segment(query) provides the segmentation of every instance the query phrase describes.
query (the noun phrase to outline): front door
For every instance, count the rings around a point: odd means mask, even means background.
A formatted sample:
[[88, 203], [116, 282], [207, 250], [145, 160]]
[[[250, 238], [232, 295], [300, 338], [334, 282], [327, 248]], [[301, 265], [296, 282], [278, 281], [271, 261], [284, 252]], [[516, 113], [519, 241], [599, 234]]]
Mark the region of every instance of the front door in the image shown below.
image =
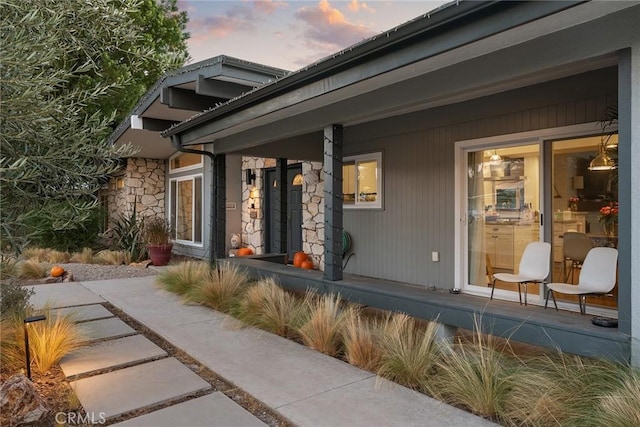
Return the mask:
[[[300, 164], [288, 165], [287, 178], [287, 251], [289, 260], [292, 260], [295, 253], [302, 250], [302, 168]], [[266, 235], [266, 248], [267, 252], [271, 252], [276, 246], [275, 241], [275, 219], [272, 213], [275, 196], [276, 187], [274, 187], [275, 175], [275, 168], [265, 170], [265, 197], [266, 209], [265, 213]]]

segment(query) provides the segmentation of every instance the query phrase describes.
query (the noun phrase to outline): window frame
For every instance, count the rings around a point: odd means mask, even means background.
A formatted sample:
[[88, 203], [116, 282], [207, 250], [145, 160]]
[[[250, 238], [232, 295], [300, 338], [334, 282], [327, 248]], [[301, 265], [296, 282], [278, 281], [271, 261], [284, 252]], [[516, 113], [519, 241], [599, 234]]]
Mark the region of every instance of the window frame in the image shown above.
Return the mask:
[[[168, 194], [169, 204], [168, 209], [169, 222], [175, 229], [172, 232], [172, 240], [176, 243], [189, 246], [200, 247], [204, 247], [205, 234], [204, 225], [204, 177], [202, 173], [195, 174], [169, 177], [169, 187]], [[192, 233], [191, 240], [178, 239], [177, 231], [178, 225], [178, 206], [174, 206], [176, 215], [175, 222], [175, 227], [173, 220], [174, 204], [179, 200], [178, 190], [180, 182], [191, 181], [193, 184], [193, 199], [194, 203], [196, 199], [196, 179], [200, 178], [200, 235], [200, 242], [195, 241], [194, 237], [196, 228], [196, 210], [193, 206], [192, 213]], [[173, 194], [173, 185], [174, 181], [176, 188], [176, 195]]]
[[[353, 182], [354, 188], [356, 192], [356, 196], [353, 203], [345, 203], [343, 200], [343, 209], [347, 210], [360, 209], [383, 209], [384, 204], [383, 203], [384, 194], [383, 187], [383, 178], [384, 174], [383, 167], [383, 156], [381, 151], [373, 152], [350, 156], [342, 157], [343, 169], [345, 164], [353, 162], [356, 169], [359, 163], [376, 161], [378, 173], [376, 179], [376, 200], [367, 202], [365, 201], [360, 201], [357, 195], [359, 193], [357, 173], [354, 173]], [[344, 179], [344, 168], [343, 170], [343, 181]]]

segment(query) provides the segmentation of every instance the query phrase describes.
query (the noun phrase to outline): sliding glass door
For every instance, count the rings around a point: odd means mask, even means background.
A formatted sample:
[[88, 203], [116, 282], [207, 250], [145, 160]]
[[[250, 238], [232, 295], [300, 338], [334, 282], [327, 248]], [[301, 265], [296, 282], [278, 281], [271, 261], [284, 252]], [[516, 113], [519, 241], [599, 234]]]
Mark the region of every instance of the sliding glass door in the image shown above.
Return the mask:
[[[520, 260], [525, 247], [530, 242], [540, 240], [540, 212], [541, 208], [540, 173], [540, 143], [512, 146], [499, 145], [477, 149], [472, 148], [465, 150], [466, 173], [466, 240], [467, 244], [465, 292], [489, 295], [492, 274], [499, 272], [517, 273]], [[509, 299], [518, 299], [517, 284], [496, 282], [496, 296]], [[539, 295], [541, 291], [537, 286], [529, 286], [529, 296]]]

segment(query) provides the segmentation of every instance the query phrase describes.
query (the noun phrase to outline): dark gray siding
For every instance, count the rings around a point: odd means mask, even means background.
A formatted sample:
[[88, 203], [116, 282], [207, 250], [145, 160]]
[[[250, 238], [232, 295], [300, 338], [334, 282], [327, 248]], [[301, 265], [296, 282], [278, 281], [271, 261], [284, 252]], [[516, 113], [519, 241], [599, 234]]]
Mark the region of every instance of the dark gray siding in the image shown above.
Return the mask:
[[[384, 210], [344, 210], [344, 228], [352, 235], [354, 255], [347, 265], [346, 272], [419, 285], [449, 288], [454, 285], [454, 233], [455, 227], [454, 196], [454, 141], [471, 139], [600, 121], [607, 106], [617, 103], [617, 76], [614, 67], [449, 106], [414, 113], [345, 129], [344, 156], [375, 151], [383, 151]], [[431, 262], [431, 251], [440, 252], [440, 262]]]

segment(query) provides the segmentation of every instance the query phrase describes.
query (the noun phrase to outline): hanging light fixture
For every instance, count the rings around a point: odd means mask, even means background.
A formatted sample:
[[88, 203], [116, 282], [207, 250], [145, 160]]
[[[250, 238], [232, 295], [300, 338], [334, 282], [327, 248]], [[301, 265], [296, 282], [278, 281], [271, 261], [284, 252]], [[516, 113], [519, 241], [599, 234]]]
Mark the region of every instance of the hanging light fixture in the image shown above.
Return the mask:
[[495, 166], [497, 166], [501, 164], [502, 162], [502, 158], [499, 154], [498, 155], [496, 150], [494, 150], [494, 154], [491, 155], [489, 159], [489, 161], [490, 165]]
[[607, 141], [603, 137], [598, 147], [598, 155], [593, 159], [591, 161], [588, 169], [592, 171], [606, 171], [614, 169], [617, 167], [616, 163], [607, 153]]

